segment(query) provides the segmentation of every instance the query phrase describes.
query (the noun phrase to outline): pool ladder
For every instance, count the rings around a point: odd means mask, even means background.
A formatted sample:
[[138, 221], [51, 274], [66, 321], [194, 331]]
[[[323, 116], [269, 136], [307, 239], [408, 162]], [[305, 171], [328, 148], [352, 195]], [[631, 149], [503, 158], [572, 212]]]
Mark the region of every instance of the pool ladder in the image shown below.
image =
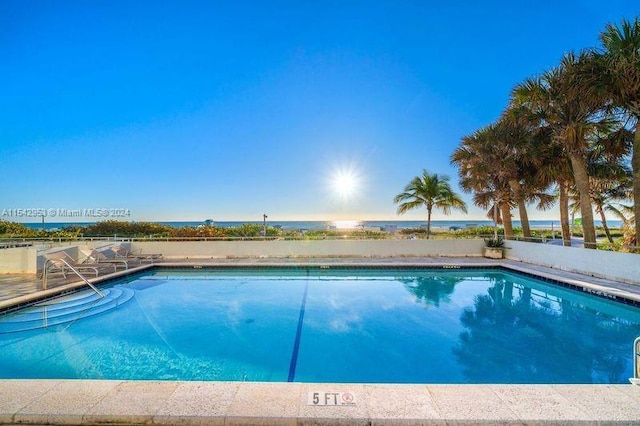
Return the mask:
[[48, 267], [49, 263], [53, 264], [56, 262], [60, 262], [65, 265], [80, 278], [81, 278], [83, 282], [89, 286], [92, 290], [98, 294], [100, 298], [104, 298], [104, 294], [96, 287], [83, 276], [80, 272], [64, 259], [47, 259], [44, 266], [43, 275], [43, 290], [47, 290]]
[[634, 377], [629, 379], [630, 382], [635, 385], [640, 385], [640, 337], [637, 337], [634, 341], [633, 348], [634, 370]]

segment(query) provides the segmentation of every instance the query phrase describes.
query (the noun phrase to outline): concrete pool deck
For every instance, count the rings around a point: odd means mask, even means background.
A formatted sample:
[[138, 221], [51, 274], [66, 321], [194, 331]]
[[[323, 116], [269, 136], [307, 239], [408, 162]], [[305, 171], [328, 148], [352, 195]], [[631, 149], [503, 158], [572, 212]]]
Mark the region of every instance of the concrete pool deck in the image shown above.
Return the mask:
[[[0, 423], [65, 424], [193, 424], [216, 425], [346, 425], [517, 424], [638, 424], [640, 420], [640, 387], [629, 385], [390, 385], [218, 382], [164, 382], [45, 380], [0, 380]], [[351, 406], [313, 406], [310, 400], [315, 392], [324, 395], [348, 391], [354, 398]]]
[[[629, 385], [400, 385], [293, 383], [205, 382], [123, 381], [88, 380], [0, 380], [0, 423], [61, 424], [129, 424], [310, 425], [339, 424], [352, 425], [490, 424], [640, 424], [640, 386]], [[155, 266], [289, 266], [293, 265], [358, 266], [443, 266], [452, 267], [501, 266], [586, 288], [591, 292], [602, 292], [640, 302], [640, 286], [610, 281], [509, 260], [496, 261], [479, 258], [319, 258], [299, 259], [221, 259], [208, 261], [158, 262]], [[330, 404], [334, 395], [341, 392], [353, 395], [352, 404], [343, 406], [315, 406], [312, 395], [324, 396]], [[6, 292], [10, 282], [0, 275], [0, 291]], [[20, 298], [32, 297], [21, 293]]]

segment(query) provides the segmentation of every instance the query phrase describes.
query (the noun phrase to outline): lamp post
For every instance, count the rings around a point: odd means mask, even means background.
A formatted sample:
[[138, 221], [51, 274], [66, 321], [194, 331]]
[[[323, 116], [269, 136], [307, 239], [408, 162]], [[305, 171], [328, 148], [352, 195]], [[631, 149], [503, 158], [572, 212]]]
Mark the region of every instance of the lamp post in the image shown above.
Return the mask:
[[266, 220], [268, 216], [265, 214], [263, 214], [263, 236], [266, 240]]

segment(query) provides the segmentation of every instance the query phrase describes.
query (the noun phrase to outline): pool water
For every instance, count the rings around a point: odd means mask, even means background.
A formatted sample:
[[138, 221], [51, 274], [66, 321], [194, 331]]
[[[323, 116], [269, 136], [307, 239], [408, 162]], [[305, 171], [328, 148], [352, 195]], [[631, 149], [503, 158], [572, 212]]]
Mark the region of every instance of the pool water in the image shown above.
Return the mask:
[[116, 302], [92, 302], [77, 310], [77, 297], [90, 298], [90, 291], [62, 299], [66, 312], [58, 324], [55, 320], [56, 305], [48, 305], [48, 318], [35, 321], [39, 328], [21, 331], [13, 323], [20, 314], [0, 316], [0, 378], [40, 378], [150, 380], [193, 380], [364, 383], [626, 383], [633, 375], [632, 342], [640, 333], [640, 309], [501, 270], [345, 270], [300, 268], [267, 270], [159, 270], [104, 287]]

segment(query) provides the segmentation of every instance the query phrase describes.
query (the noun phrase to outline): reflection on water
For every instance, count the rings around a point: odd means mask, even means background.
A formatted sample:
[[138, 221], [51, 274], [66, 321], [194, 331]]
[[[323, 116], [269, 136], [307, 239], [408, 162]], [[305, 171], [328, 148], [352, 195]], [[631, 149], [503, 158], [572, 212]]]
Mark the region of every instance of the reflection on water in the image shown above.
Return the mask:
[[625, 383], [632, 372], [628, 369], [632, 363], [630, 345], [636, 335], [640, 335], [640, 319], [637, 311], [608, 301], [604, 301], [545, 285], [527, 285], [531, 280], [515, 283], [509, 275], [489, 276], [492, 285], [486, 293], [476, 296], [473, 306], [465, 308], [459, 320], [466, 329], [460, 335], [458, 345], [454, 348], [454, 352], [469, 382], [482, 383], [490, 382], [507, 383]]
[[427, 305], [432, 305], [436, 307], [440, 306], [441, 301], [450, 302], [450, 296], [454, 291], [456, 285], [465, 279], [461, 277], [451, 276], [437, 276], [426, 276], [405, 278], [401, 277], [397, 280], [404, 284], [405, 288], [415, 296], [417, 302], [421, 302]]

